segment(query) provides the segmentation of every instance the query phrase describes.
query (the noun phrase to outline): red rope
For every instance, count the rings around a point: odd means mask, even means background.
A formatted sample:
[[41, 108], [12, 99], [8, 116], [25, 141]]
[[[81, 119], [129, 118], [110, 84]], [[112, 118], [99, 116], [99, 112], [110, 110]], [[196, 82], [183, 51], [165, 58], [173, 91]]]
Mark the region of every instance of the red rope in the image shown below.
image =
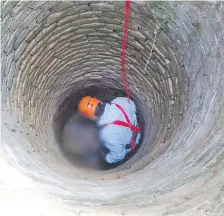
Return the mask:
[[126, 44], [127, 39], [128, 27], [130, 11], [130, 0], [126, 0], [125, 5], [124, 23], [123, 30], [122, 47], [121, 58], [122, 74], [122, 76], [125, 88], [126, 93], [128, 98], [128, 102], [130, 103], [130, 97], [128, 85], [126, 76], [125, 61]]

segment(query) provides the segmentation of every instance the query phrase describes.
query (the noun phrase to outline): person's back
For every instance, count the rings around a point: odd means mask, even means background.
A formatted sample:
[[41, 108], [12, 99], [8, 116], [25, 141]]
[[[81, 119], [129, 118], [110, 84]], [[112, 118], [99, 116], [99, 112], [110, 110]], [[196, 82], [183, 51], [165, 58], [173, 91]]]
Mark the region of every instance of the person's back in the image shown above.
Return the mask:
[[[105, 147], [109, 150], [109, 153], [105, 156], [105, 160], [109, 163], [113, 163], [118, 162], [124, 159], [127, 153], [131, 151], [130, 145], [133, 134], [129, 127], [124, 127], [120, 125], [110, 124], [117, 120], [121, 121], [126, 122], [126, 118], [120, 109], [116, 105], [120, 105], [124, 110], [133, 125], [137, 126], [136, 107], [133, 101], [128, 102], [128, 98], [124, 97], [119, 97], [108, 103], [106, 104], [104, 112], [102, 116], [98, 119], [97, 125], [101, 128], [99, 132], [100, 139]], [[135, 140], [138, 145], [140, 137], [140, 132]]]

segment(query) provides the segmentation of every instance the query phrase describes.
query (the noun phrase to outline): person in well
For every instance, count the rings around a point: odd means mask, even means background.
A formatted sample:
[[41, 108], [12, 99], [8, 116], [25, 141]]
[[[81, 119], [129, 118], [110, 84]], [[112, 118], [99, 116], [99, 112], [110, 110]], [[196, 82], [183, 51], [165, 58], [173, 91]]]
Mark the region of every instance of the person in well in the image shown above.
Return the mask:
[[123, 160], [127, 154], [135, 149], [136, 145], [138, 145], [141, 137], [140, 133], [140, 129], [138, 125], [136, 113], [136, 107], [134, 102], [125, 97], [118, 97], [109, 103], [103, 102], [96, 98], [88, 96], [84, 96], [80, 101], [78, 106], [78, 110], [80, 114], [87, 118], [91, 119], [95, 121], [99, 129], [99, 137], [104, 149], [108, 150], [104, 151], [103, 158], [107, 163], [111, 164], [119, 162]]

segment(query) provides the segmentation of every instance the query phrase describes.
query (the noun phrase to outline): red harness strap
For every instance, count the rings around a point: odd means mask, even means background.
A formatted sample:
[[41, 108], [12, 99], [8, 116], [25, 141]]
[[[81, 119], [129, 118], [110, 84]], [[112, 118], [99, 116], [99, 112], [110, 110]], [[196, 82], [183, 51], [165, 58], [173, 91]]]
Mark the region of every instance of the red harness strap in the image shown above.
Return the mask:
[[130, 129], [132, 132], [131, 146], [131, 150], [134, 150], [135, 146], [135, 133], [141, 132], [140, 131], [140, 127], [133, 125], [130, 120], [127, 114], [123, 108], [118, 104], [115, 104], [118, 109], [120, 109], [124, 116], [126, 120], [126, 122], [118, 120], [115, 120], [114, 122], [103, 125], [106, 126], [112, 124], [121, 126], [130, 128]]

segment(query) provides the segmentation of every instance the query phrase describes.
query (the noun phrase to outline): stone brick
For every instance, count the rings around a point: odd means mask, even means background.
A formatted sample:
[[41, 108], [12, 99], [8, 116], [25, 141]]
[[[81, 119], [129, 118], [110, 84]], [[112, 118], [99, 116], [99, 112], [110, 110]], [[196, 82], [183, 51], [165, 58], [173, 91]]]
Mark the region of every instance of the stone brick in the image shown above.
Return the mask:
[[135, 39], [144, 40], [145, 42], [146, 38], [146, 37], [138, 31], [134, 31], [130, 30], [127, 32], [135, 38]]
[[29, 42], [33, 40], [34, 40], [35, 36], [36, 38], [38, 34], [43, 30], [43, 26], [41, 25], [36, 25], [38, 26], [34, 27], [35, 28], [31, 30], [33, 31], [30, 31], [26, 38], [26, 41]]
[[5, 50], [3, 51], [5, 51], [7, 55], [11, 52], [13, 45], [14, 42], [16, 37], [16, 31], [14, 31], [10, 36], [10, 37], [7, 41], [7, 45], [5, 46]]
[[11, 89], [12, 85], [15, 72], [15, 61], [12, 61], [10, 68], [9, 73], [7, 77], [8, 78], [7, 81], [7, 87], [10, 91]]
[[52, 13], [50, 12], [53, 11], [54, 8], [58, 6], [61, 2], [57, 1], [52, 1], [50, 2], [49, 0], [48, 2], [44, 2], [46, 3], [40, 6], [41, 11], [45, 13], [46, 14], [50, 14], [48, 12]]
[[79, 36], [77, 35], [82, 36], [84, 37], [84, 36], [89, 34], [95, 31], [92, 29], [87, 29], [89, 28], [85, 29], [79, 29], [74, 32], [74, 37]]
[[[6, 67], [7, 63], [6, 65], [7, 59], [7, 57], [5, 53], [3, 51], [1, 54], [1, 73], [4, 74], [6, 74]], [[3, 79], [3, 75], [2, 76], [1, 78]]]
[[33, 1], [32, 3], [31, 1], [30, 8], [32, 9], [36, 9], [44, 5], [45, 4], [47, 3], [44, 1]]
[[36, 27], [37, 27], [38, 23], [37, 25], [37, 22], [35, 18], [27, 27], [29, 31], [29, 34], [31, 34], [33, 29]]
[[42, 22], [45, 21], [46, 15], [42, 13], [35, 19], [36, 21], [36, 23], [40, 24], [44, 23]]
[[59, 12], [51, 14], [47, 17], [46, 23], [43, 25], [46, 27], [56, 22], [66, 16], [67, 15], [63, 12]]
[[105, 2], [106, 3], [98, 3], [94, 4], [96, 3], [91, 3], [89, 6], [90, 10], [96, 11], [100, 10], [98, 11], [103, 11], [107, 12], [110, 11], [114, 11], [115, 9], [115, 5], [112, 5]]
[[29, 31], [26, 27], [21, 33], [14, 43], [13, 45], [13, 49], [17, 49], [20, 45], [22, 42], [23, 41], [24, 41], [29, 32]]
[[10, 33], [6, 33], [3, 35], [2, 33], [1, 38], [1, 50], [5, 52], [6, 47], [8, 44], [8, 40], [10, 37]]
[[111, 24], [107, 24], [106, 26], [105, 24], [106, 28], [112, 29], [110, 30], [118, 31], [122, 32], [123, 30], [123, 26], [121, 25]]
[[58, 26], [64, 25], [74, 21], [78, 19], [76, 18], [79, 16], [75, 15], [73, 16], [66, 16], [62, 18], [58, 21]]
[[38, 23], [40, 22], [39, 18], [41, 14], [41, 10], [40, 9], [38, 10], [30, 11], [28, 16], [23, 20], [22, 25], [23, 27], [21, 28], [27, 28], [34, 20], [35, 19]]
[[72, 7], [69, 9], [68, 9], [67, 13], [68, 11], [68, 16], [80, 14], [79, 13], [87, 12], [89, 10], [89, 6], [87, 5], [79, 5], [81, 6]]
[[97, 17], [96, 21], [100, 23], [109, 24], [114, 24], [121, 25], [122, 23], [123, 22], [117, 19], [112, 19], [108, 17]]
[[15, 50], [14, 60], [17, 61], [19, 59], [27, 45], [27, 42], [25, 41], [23, 41], [17, 49], [18, 50]]
[[1, 36], [5, 35], [5, 34], [9, 33], [8, 24], [11, 20], [11, 17], [9, 13], [3, 20], [2, 18], [1, 27]]
[[[78, 6], [81, 5], [87, 5], [93, 2], [91, 1], [76, 1], [75, 0], [74, 5]], [[95, 1], [98, 2], [100, 1]]]
[[66, 9], [68, 9], [74, 6], [74, 3], [71, 1], [72, 2], [68, 1], [66, 2], [62, 2], [58, 5], [55, 7], [54, 7], [52, 11], [60, 12], [58, 11], [66, 10], [66, 12], [66, 14], [68, 10]]
[[11, 65], [14, 55], [14, 51], [10, 52], [7, 56], [6, 62], [6, 66], [2, 68], [5, 68], [5, 70], [3, 70], [4, 75], [7, 76], [9, 72]]

